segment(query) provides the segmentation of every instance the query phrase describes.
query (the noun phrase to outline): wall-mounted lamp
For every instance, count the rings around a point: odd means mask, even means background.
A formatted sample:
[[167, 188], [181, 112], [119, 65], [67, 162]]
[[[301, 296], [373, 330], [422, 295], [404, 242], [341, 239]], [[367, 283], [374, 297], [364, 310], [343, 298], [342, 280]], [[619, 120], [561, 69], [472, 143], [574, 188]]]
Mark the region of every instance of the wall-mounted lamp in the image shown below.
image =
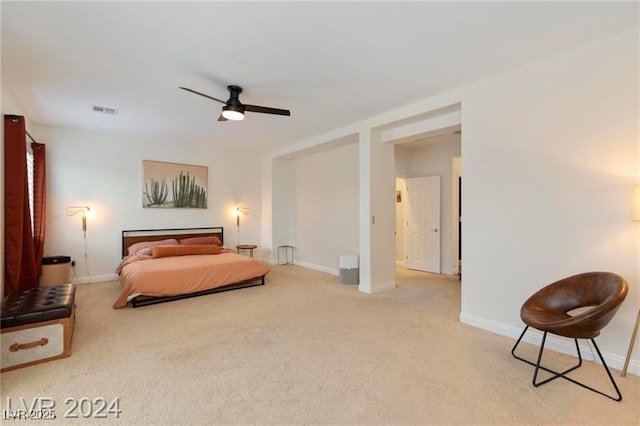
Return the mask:
[[233, 211], [233, 216], [237, 217], [236, 218], [236, 225], [239, 230], [240, 224], [240, 215], [243, 214], [248, 215], [249, 213], [249, 208], [247, 207], [235, 207]]
[[72, 216], [79, 213], [82, 213], [82, 228], [85, 240], [86, 239], [87, 219], [87, 214], [90, 210], [90, 207], [86, 206], [71, 206], [66, 208], [66, 215], [68, 216]]
[[240, 218], [241, 214], [249, 215], [249, 208], [247, 207], [235, 207], [232, 213], [235, 218], [236, 218], [237, 234], [237, 244], [240, 244]]

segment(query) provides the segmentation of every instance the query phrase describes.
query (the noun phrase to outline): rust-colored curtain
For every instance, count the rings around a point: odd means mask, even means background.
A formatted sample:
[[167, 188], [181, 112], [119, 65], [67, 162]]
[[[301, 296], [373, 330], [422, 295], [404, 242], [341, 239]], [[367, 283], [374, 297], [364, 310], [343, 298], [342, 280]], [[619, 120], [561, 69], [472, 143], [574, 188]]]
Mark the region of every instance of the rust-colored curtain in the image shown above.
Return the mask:
[[25, 121], [23, 116], [4, 115], [4, 142], [5, 150], [4, 154], [5, 186], [5, 262], [4, 295], [7, 296], [17, 291], [33, 288], [38, 286], [37, 278], [38, 274], [36, 266], [34, 246], [29, 206], [29, 193], [27, 174]]
[[46, 194], [46, 145], [41, 143], [34, 142], [31, 144], [33, 155], [33, 190], [34, 194], [33, 207], [33, 230], [34, 252], [36, 265], [36, 269], [39, 277], [41, 273], [42, 258], [44, 253], [45, 233]]

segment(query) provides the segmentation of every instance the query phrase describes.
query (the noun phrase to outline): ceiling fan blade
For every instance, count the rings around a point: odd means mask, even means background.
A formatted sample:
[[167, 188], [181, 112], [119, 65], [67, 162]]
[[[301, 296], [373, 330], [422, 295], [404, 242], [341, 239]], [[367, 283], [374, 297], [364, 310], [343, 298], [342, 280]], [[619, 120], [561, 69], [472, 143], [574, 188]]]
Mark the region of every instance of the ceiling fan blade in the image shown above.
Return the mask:
[[228, 121], [227, 117], [226, 119], [221, 113], [220, 116], [219, 116], [217, 121]]
[[267, 107], [252, 105], [243, 104], [245, 111], [247, 111], [259, 113], [263, 113], [288, 116], [292, 115], [289, 110]]
[[184, 87], [179, 87], [180, 89], [199, 95], [204, 97], [221, 103], [226, 104], [227, 102], [216, 98], [188, 88]]

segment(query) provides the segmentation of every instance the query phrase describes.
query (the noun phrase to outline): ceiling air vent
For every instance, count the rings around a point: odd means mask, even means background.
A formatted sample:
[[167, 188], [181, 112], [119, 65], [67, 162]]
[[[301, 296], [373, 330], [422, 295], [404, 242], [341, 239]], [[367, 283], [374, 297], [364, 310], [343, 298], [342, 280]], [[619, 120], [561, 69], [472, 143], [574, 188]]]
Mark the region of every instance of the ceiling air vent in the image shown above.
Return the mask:
[[95, 106], [95, 104], [92, 108], [93, 111], [96, 112], [105, 114], [110, 115], [117, 115], [118, 111], [117, 109], [101, 106]]

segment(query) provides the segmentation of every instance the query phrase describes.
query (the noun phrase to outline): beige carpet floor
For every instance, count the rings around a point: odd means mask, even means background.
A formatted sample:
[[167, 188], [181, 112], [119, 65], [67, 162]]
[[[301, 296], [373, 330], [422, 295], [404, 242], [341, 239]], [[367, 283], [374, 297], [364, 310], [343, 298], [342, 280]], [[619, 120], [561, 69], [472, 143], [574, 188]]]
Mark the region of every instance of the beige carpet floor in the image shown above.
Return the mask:
[[[512, 340], [459, 323], [459, 283], [457, 278], [399, 270], [398, 288], [372, 296], [357, 292], [357, 286], [341, 285], [337, 277], [295, 266], [274, 266], [265, 286], [251, 288], [140, 308], [116, 310], [110, 308], [120, 289], [117, 281], [77, 287], [77, 320], [71, 357], [1, 374], [2, 409], [8, 401], [46, 396], [54, 399], [59, 424], [240, 424], [516, 424], [640, 424], [640, 377], [629, 375], [623, 378], [613, 371], [625, 399], [619, 404], [560, 379], [538, 388], [531, 386], [532, 367], [511, 358]], [[67, 398], [120, 399], [120, 419], [63, 419]], [[608, 390], [608, 384], [600, 366], [588, 362], [574, 376]], [[553, 366], [570, 364], [574, 358], [551, 353], [547, 358]], [[535, 348], [526, 344], [524, 352], [534, 356]]]

